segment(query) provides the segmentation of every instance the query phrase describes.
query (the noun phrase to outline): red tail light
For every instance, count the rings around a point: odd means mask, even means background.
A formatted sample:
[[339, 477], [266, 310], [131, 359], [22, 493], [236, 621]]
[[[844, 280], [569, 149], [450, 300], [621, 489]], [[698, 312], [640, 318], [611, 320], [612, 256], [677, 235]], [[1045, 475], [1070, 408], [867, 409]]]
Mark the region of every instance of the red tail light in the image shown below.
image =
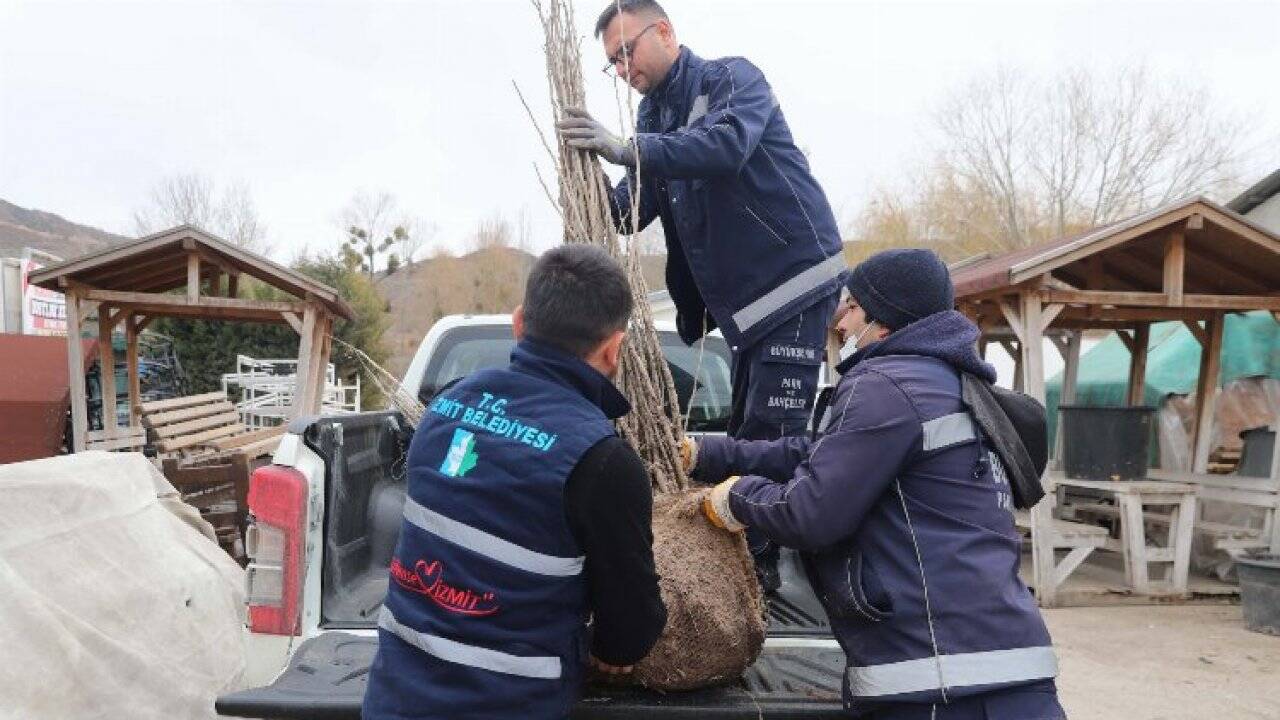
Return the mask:
[[305, 527], [307, 499], [307, 484], [305, 476], [293, 467], [269, 465], [258, 469], [251, 476], [248, 500], [253, 521], [247, 531], [246, 548], [250, 561], [247, 568], [247, 599], [250, 631], [257, 633], [292, 635], [299, 633], [300, 604], [305, 547]]

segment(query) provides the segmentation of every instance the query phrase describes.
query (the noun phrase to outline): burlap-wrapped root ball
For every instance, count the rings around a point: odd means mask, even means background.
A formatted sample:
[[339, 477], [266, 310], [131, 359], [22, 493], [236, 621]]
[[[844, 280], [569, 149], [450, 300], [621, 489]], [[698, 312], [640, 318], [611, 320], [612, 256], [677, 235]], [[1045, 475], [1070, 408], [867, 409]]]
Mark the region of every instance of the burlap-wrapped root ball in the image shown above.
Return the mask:
[[655, 495], [653, 519], [654, 553], [662, 597], [669, 613], [666, 628], [650, 654], [635, 668], [631, 681], [655, 690], [687, 690], [735, 681], [758, 656], [765, 638], [764, 604], [745, 538], [741, 533], [729, 533], [714, 527], [700, 514], [700, 502], [708, 490], [700, 489], [687, 492]]

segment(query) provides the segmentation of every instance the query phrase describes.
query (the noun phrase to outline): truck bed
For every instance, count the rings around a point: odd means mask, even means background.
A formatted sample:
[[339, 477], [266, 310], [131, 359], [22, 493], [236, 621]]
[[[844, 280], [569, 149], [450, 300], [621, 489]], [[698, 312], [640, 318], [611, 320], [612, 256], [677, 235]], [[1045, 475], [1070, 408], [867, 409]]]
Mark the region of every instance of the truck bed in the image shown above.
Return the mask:
[[[770, 720], [792, 720], [842, 716], [840, 683], [845, 659], [839, 648], [811, 647], [811, 643], [797, 641], [798, 646], [770, 645], [735, 685], [687, 692], [663, 694], [641, 689], [590, 686], [571, 717], [575, 720], [630, 720], [634, 718], [766, 718]], [[221, 714], [249, 718], [358, 720], [369, 668], [378, 643], [375, 636], [330, 630], [299, 645], [286, 671], [269, 686], [224, 695], [216, 701], [216, 710]]]

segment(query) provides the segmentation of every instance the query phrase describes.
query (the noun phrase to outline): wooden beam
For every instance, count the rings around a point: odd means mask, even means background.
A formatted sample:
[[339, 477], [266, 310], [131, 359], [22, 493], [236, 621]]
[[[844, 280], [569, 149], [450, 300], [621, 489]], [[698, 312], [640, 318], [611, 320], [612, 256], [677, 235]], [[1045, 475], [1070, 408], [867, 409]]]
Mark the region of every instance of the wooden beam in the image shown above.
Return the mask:
[[1201, 309], [1138, 307], [1109, 308], [1098, 306], [1068, 306], [1056, 323], [1060, 326], [1064, 319], [1083, 319], [1110, 320], [1128, 322], [1149, 321], [1156, 322], [1160, 321], [1207, 320], [1214, 311]]
[[[1100, 305], [1152, 307], [1168, 307], [1168, 297], [1163, 293], [1138, 292], [1070, 291], [1049, 288], [1039, 291], [1041, 299], [1047, 302]], [[1269, 296], [1255, 295], [1218, 295], [1186, 294], [1181, 307], [1206, 309], [1243, 311], [1250, 310], [1280, 310], [1280, 295]]]
[[87, 413], [87, 402], [85, 388], [85, 373], [81, 335], [81, 316], [80, 299], [75, 289], [70, 289], [65, 295], [65, 308], [67, 319], [67, 332], [69, 391], [72, 421], [72, 435], [71, 452], [84, 452], [88, 432]]
[[1204, 219], [1202, 214], [1198, 213], [1194, 213], [1187, 218], [1185, 225], [1186, 231], [1190, 232], [1203, 230], [1204, 225]]
[[190, 252], [187, 257], [187, 288], [186, 297], [188, 302], [192, 304], [196, 303], [200, 298], [200, 257], [196, 252]]
[[125, 317], [126, 351], [126, 378], [128, 385], [129, 427], [134, 428], [140, 427], [140, 402], [141, 394], [140, 389], [138, 339], [139, 330], [134, 321], [134, 315], [130, 314]]
[[1117, 330], [1115, 334], [1122, 342], [1126, 347], [1127, 351], [1132, 355], [1135, 347], [1133, 337], [1130, 333], [1130, 331], [1126, 329], [1127, 330]]
[[324, 389], [329, 377], [329, 354], [333, 341], [333, 318], [327, 313], [320, 311], [319, 315], [323, 322], [316, 323], [315, 372], [311, 380], [311, 401], [312, 413], [320, 413], [324, 408]]
[[111, 321], [111, 314], [104, 308], [99, 313], [98, 324], [99, 370], [101, 398], [101, 420], [103, 429], [109, 437], [114, 437], [118, 428], [116, 413], [117, 396], [115, 382], [114, 352], [112, 340], [113, 328]]
[[83, 296], [88, 299], [120, 305], [178, 308], [200, 308], [204, 309], [217, 308], [239, 310], [259, 311], [265, 313], [300, 312], [308, 306], [304, 302], [270, 301], [200, 296], [193, 302], [189, 297], [162, 293], [147, 293], [103, 290], [90, 288], [83, 291]]
[[1001, 312], [1004, 316], [1009, 326], [1020, 340], [1024, 340], [1023, 331], [1024, 326], [1022, 317], [1019, 311], [1015, 308], [1006, 300], [1002, 298], [998, 300], [998, 306]]
[[[1186, 252], [1185, 239], [1183, 231], [1179, 229], [1172, 231], [1166, 243], [1163, 261], [1163, 281], [1162, 288], [1167, 298], [1167, 303], [1172, 306], [1180, 306], [1183, 302]], [[1192, 218], [1201, 218], [1198, 214]]]
[[1211, 451], [1212, 428], [1220, 366], [1220, 359], [1225, 323], [1225, 316], [1218, 314], [1208, 322], [1206, 329], [1209, 342], [1202, 346], [1202, 353], [1196, 393], [1196, 415], [1192, 472], [1202, 474], [1207, 472], [1208, 459]]
[[[126, 316], [129, 311], [125, 308], [119, 308], [109, 313], [108, 324], [113, 330], [118, 325], [120, 320]], [[104, 307], [100, 308], [100, 314], [105, 311], [109, 311], [109, 308]]]
[[1138, 406], [1143, 404], [1147, 361], [1150, 337], [1150, 323], [1141, 323], [1135, 328], [1133, 342], [1130, 347], [1131, 353], [1131, 358], [1128, 382], [1127, 402], [1128, 406]]
[[228, 274], [228, 284], [227, 297], [232, 298], [236, 298], [238, 295], [240, 272], [232, 272]]
[[[1075, 403], [1077, 395], [1079, 362], [1080, 360], [1083, 332], [1079, 331], [1073, 331], [1063, 345], [1058, 345], [1064, 361], [1063, 381], [1060, 398], [1059, 407]], [[1063, 427], [1060, 419], [1056, 426], [1056, 432], [1054, 440], [1054, 455], [1060, 467], [1062, 460]], [[1055, 337], [1055, 345], [1059, 341]]]
[[[1031, 525], [1034, 585], [1037, 596], [1043, 605], [1052, 606], [1056, 601], [1054, 535], [1051, 499], [1054, 495], [1054, 489], [1047, 477], [1044, 481], [1046, 496], [1031, 509]], [[1020, 314], [1024, 322], [1021, 349], [1023, 391], [1040, 402], [1045, 403], [1042, 305], [1039, 297], [1033, 293], [1023, 293], [1020, 297]]]
[[135, 316], [138, 318], [136, 330], [137, 334], [141, 335], [144, 330], [156, 319], [156, 316], [144, 315], [139, 314]]
[[315, 343], [315, 329], [319, 319], [315, 307], [307, 304], [303, 316], [303, 327], [300, 337], [297, 371], [295, 385], [291, 418], [295, 419], [308, 413], [307, 396], [311, 382], [310, 373], [312, 356], [314, 352], [313, 347]]
[[1041, 331], [1046, 331], [1053, 322], [1065, 309], [1066, 305], [1060, 303], [1046, 306], [1043, 311], [1042, 318], [1042, 324]]
[[1202, 348], [1208, 344], [1209, 340], [1208, 334], [1202, 326], [1198, 322], [1189, 320], [1183, 320], [1184, 324], [1190, 331], [1193, 336], [1198, 342]]
[[292, 312], [283, 312], [281, 314], [284, 320], [300, 335], [303, 333], [304, 329], [303, 323], [296, 313]]

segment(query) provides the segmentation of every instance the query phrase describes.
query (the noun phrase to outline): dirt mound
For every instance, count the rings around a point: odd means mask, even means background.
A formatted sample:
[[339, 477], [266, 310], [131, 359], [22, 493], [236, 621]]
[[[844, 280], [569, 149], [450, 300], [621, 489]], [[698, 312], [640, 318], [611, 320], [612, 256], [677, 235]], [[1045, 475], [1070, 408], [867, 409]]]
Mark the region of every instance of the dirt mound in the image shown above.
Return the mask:
[[698, 510], [706, 488], [684, 493], [657, 495], [654, 502], [654, 553], [662, 596], [668, 611], [668, 622], [658, 643], [636, 668], [632, 678], [637, 683], [656, 690], [684, 690], [735, 681], [760, 653], [765, 635], [764, 604], [744, 536], [714, 528]]

